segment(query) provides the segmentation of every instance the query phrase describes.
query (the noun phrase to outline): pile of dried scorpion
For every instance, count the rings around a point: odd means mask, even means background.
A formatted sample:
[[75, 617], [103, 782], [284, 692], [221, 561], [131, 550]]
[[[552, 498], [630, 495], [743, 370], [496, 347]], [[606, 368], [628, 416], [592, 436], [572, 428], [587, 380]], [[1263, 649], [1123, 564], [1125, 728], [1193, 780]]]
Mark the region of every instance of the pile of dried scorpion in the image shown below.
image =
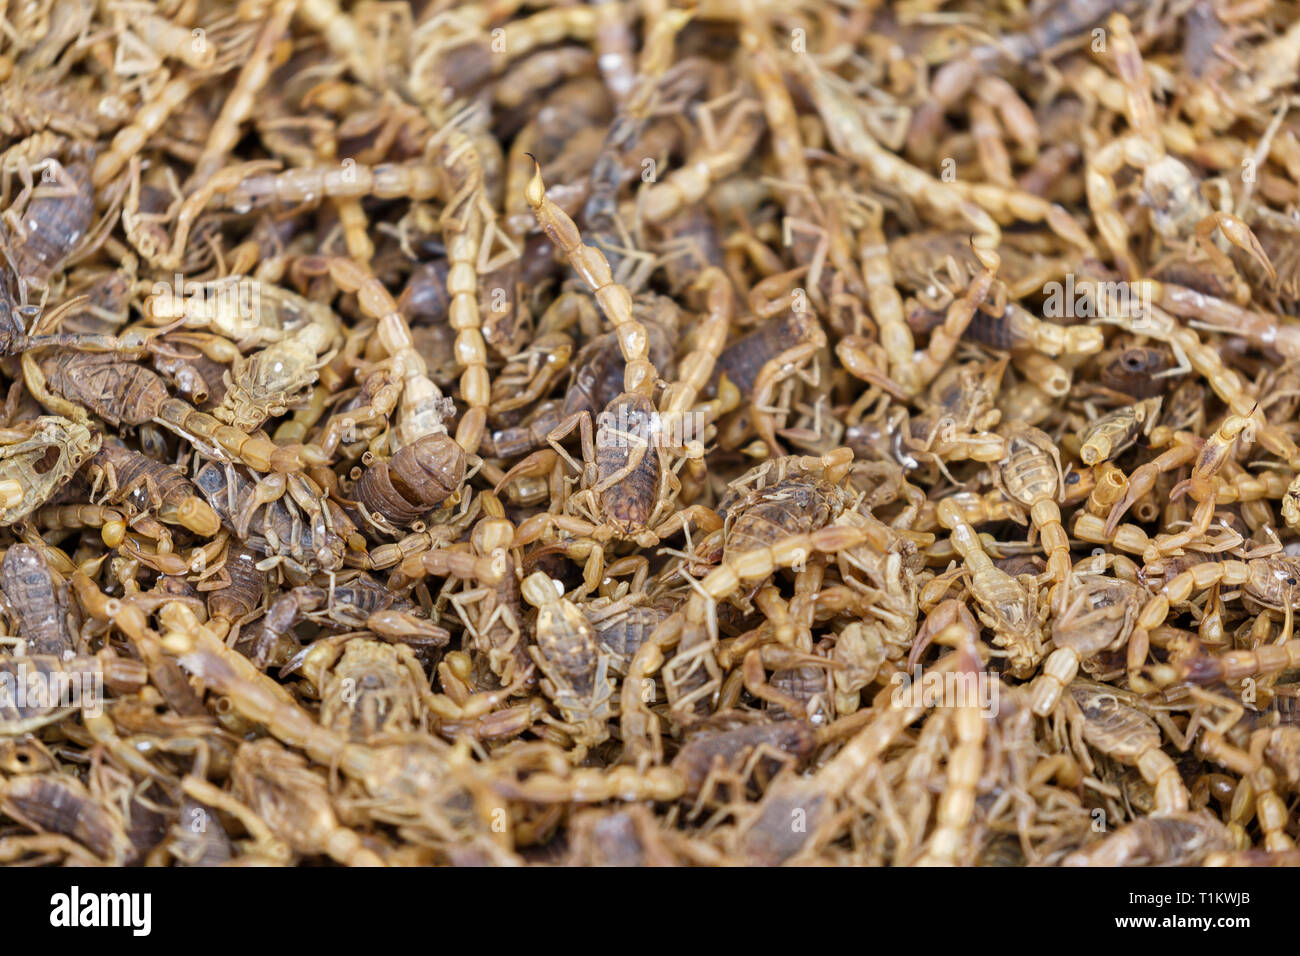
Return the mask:
[[1300, 726], [1300, 236], [1300, 8], [1295, 1], [903, 0], [425, 0], [37, 0], [0, 6], [0, 619], [0, 862], [16, 864], [1126, 865], [1299, 863]]

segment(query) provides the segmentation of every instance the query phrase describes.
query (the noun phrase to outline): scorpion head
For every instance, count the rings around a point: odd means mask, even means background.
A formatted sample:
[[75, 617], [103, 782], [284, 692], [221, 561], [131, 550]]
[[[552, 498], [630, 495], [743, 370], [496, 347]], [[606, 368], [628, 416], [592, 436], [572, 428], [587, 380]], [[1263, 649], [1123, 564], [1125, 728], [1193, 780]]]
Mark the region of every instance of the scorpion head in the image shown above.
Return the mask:
[[83, 425], [57, 416], [41, 416], [13, 430], [26, 437], [7, 443], [0, 464], [0, 480], [6, 480], [13, 489], [0, 507], [0, 526], [11, 524], [45, 503], [57, 489], [67, 482], [89, 456], [98, 450], [103, 436]]
[[1288, 604], [1293, 608], [1300, 606], [1300, 561], [1289, 556], [1279, 555], [1249, 561], [1245, 588], [1247, 595], [1264, 606], [1276, 610], [1283, 610]]
[[1043, 617], [1038, 606], [1036, 586], [1026, 584], [995, 568], [991, 568], [971, 577], [970, 591], [976, 598], [979, 617], [994, 633], [994, 643], [1006, 651], [1008, 672], [1017, 677], [1027, 677], [1035, 671], [1043, 656]]
[[325, 571], [335, 571], [342, 568], [346, 547], [344, 539], [331, 531], [326, 531], [323, 526], [318, 529], [321, 533], [314, 536], [316, 542], [315, 557], [321, 569]]
[[226, 401], [214, 411], [214, 417], [224, 423], [245, 432], [251, 432], [259, 428], [269, 416], [269, 409], [249, 402], [232, 401], [228, 394]]
[[1198, 179], [1185, 164], [1171, 156], [1166, 156], [1146, 166], [1143, 178], [1143, 188], [1138, 202], [1150, 208], [1152, 225], [1163, 237], [1170, 238], [1189, 233], [1188, 223], [1193, 226], [1212, 211], [1200, 191]]
[[318, 376], [315, 364], [295, 361], [298, 356], [271, 346], [247, 358], [237, 359], [226, 377], [227, 393], [221, 405], [213, 411], [214, 417], [226, 424], [247, 432], [256, 431], [268, 418], [280, 415], [306, 400]]

